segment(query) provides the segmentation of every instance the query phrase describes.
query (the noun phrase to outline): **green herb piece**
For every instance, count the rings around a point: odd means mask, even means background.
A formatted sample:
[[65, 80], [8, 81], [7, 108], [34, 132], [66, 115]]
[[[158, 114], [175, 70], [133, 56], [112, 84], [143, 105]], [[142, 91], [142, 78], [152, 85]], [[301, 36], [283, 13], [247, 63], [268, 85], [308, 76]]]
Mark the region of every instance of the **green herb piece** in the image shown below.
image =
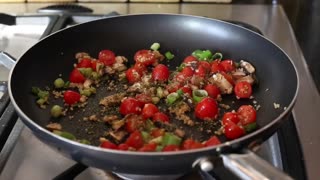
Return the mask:
[[150, 48], [151, 49], [155, 51], [156, 51], [160, 48], [160, 44], [158, 43], [153, 43]]
[[64, 85], [65, 90], [67, 87], [68, 89], [70, 85], [70, 81], [66, 81]]
[[169, 105], [172, 105], [173, 104], [179, 100], [181, 96], [177, 93], [176, 92], [172, 92], [174, 93], [170, 93], [167, 97], [166, 99], [166, 103]]
[[97, 72], [92, 72], [91, 74], [91, 78], [94, 80], [98, 80], [100, 76], [99, 75]]
[[216, 53], [212, 56], [212, 60], [222, 60], [223, 56], [221, 53], [218, 52]]
[[92, 92], [91, 93], [90, 89], [82, 89], [84, 90], [80, 90], [80, 94], [88, 97], [90, 96]]
[[248, 133], [252, 132], [252, 131], [256, 130], [257, 126], [256, 122], [255, 122], [248, 124], [244, 126], [245, 131]]
[[92, 72], [93, 72], [92, 68], [78, 68], [78, 69], [81, 73], [83, 75], [86, 77], [90, 77]]
[[198, 49], [199, 50], [194, 50], [196, 51], [192, 52], [192, 56], [193, 56], [199, 59], [199, 58], [203, 51]]
[[60, 89], [58, 88], [63, 88], [65, 84], [64, 80], [62, 78], [57, 78], [54, 82], [55, 89], [56, 88]]
[[72, 134], [68, 132], [62, 131], [60, 131], [54, 130], [53, 133], [65, 138], [71, 140], [76, 140], [76, 137]]
[[50, 113], [51, 111], [51, 116], [55, 117], [56, 118], [62, 115], [62, 110], [63, 110], [61, 106], [57, 105], [54, 105], [51, 109]]
[[39, 98], [36, 102], [37, 104], [41, 106], [42, 105], [43, 105], [48, 101], [45, 99]]
[[196, 90], [193, 90], [192, 93], [193, 99], [196, 103], [200, 102], [203, 98], [207, 97], [208, 95], [207, 91], [203, 90], [199, 90], [200, 89]]
[[181, 143], [182, 139], [179, 137], [171, 133], [165, 133], [165, 135], [163, 137], [162, 145], [164, 146], [171, 145], [175, 145], [179, 146]]
[[161, 152], [163, 150], [164, 146], [160, 145], [159, 144], [156, 148], [157, 153], [158, 152]]
[[150, 138], [150, 134], [149, 133], [145, 131], [141, 131], [141, 134], [144, 141], [145, 142], [147, 143], [148, 142]]
[[173, 59], [175, 57], [171, 52], [167, 51], [165, 54], [165, 57], [169, 60]]
[[145, 128], [149, 133], [152, 129], [156, 128], [154, 124], [151, 120], [147, 119], [145, 122]]
[[41, 91], [40, 88], [36, 87], [32, 87], [32, 90], [31, 90], [34, 95], [39, 95], [37, 94]]
[[91, 144], [90, 141], [89, 141], [85, 139], [82, 139], [78, 141], [80, 143], [90, 145]]
[[186, 66], [183, 62], [182, 65], [181, 63], [179, 67], [177, 67], [177, 71], [180, 72], [185, 68], [183, 67], [187, 67]]
[[199, 58], [197, 58], [201, 61], [210, 61], [212, 57], [212, 54], [210, 50], [205, 50], [204, 52], [203, 50], [201, 54], [199, 54]]

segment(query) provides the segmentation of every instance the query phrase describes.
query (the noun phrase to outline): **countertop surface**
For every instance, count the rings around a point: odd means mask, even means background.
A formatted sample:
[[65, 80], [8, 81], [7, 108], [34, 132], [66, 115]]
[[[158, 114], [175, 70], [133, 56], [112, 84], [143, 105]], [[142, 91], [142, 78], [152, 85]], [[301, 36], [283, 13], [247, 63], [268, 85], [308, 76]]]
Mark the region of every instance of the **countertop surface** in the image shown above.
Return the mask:
[[[160, 4], [154, 3], [150, 4], [136, 3], [112, 3], [108, 4], [100, 3], [79, 3], [93, 9], [95, 14], [103, 14], [115, 11], [121, 14], [154, 13], [176, 13], [196, 15], [219, 19], [232, 20], [246, 22], [260, 29], [265, 36], [284, 50], [294, 62], [299, 74], [299, 91], [296, 104], [293, 111], [296, 126], [299, 134], [300, 142], [303, 148], [303, 152], [307, 173], [308, 179], [317, 179], [320, 175], [319, 166], [320, 168], [320, 156], [318, 156], [320, 149], [320, 134], [318, 130], [320, 123], [319, 119], [320, 115], [319, 106], [320, 108], [320, 97], [302, 52], [296, 39], [294, 32], [282, 7], [275, 5], [231, 5], [227, 4], [223, 5], [211, 4]], [[40, 8], [51, 4], [43, 3], [20, 3], [15, 4], [0, 4], [0, 12], [12, 14], [34, 14]]]

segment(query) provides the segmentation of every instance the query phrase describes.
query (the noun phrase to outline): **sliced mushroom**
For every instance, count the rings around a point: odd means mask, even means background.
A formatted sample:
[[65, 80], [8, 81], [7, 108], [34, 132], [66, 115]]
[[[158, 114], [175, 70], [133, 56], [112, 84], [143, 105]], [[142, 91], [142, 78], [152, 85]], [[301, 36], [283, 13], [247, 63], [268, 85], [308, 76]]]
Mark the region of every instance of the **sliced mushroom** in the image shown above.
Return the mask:
[[120, 104], [122, 99], [125, 97], [125, 93], [118, 93], [116, 94], [115, 94], [105, 97], [101, 100], [100, 100], [99, 104], [102, 105], [106, 106], [106, 107]]
[[110, 134], [109, 135], [116, 140], [120, 142], [120, 141], [124, 140], [123, 139], [127, 134], [127, 132], [125, 131], [118, 131], [116, 132], [112, 131], [108, 133]]
[[116, 130], [116, 131], [122, 127], [125, 123], [125, 120], [124, 119], [120, 120], [112, 121], [111, 126], [112, 124], [112, 129]]
[[61, 130], [62, 128], [61, 124], [57, 123], [51, 123], [47, 125], [46, 128], [52, 131], [55, 130]]
[[240, 62], [240, 67], [244, 68], [247, 72], [251, 73], [251, 74], [255, 72], [255, 70], [254, 66], [249, 63], [249, 62], [242, 60]]
[[208, 79], [208, 81], [214, 84], [218, 87], [222, 94], [231, 94], [233, 91], [233, 87], [231, 83], [221, 74], [219, 73], [217, 73], [212, 76], [212, 77]]

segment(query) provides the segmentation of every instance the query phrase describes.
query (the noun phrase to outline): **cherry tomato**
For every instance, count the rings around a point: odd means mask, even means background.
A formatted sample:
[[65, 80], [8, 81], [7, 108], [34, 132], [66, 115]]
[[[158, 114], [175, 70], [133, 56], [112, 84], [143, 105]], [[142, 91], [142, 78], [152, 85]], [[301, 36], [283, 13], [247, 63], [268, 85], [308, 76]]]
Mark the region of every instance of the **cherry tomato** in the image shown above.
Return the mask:
[[198, 66], [198, 68], [196, 69], [194, 74], [201, 77], [205, 77], [207, 73], [207, 72], [204, 66]]
[[185, 67], [184, 67], [181, 72], [182, 75], [183, 73], [184, 77], [189, 78], [187, 77], [192, 77], [194, 73], [194, 70], [189, 66]]
[[169, 122], [169, 117], [165, 114], [161, 112], [158, 112], [154, 114], [153, 117], [153, 121], [158, 121], [165, 122], [163, 123]]
[[93, 60], [92, 62], [91, 60], [91, 67], [95, 72], [96, 70], [97, 64], [97, 60]]
[[183, 142], [182, 147], [182, 149], [186, 150], [191, 149], [196, 149], [204, 147], [206, 147], [201, 143], [192, 139], [187, 139]]
[[221, 93], [218, 87], [212, 84], [207, 84], [204, 89], [206, 90], [209, 96], [215, 99], [217, 99], [218, 95], [222, 94]]
[[222, 124], [224, 125], [226, 124], [230, 121], [234, 122], [235, 124], [239, 124], [238, 123], [240, 120], [238, 116], [238, 113], [232, 112], [227, 112], [223, 115], [222, 120]]
[[228, 74], [224, 72], [220, 72], [221, 76], [222, 74], [226, 80], [232, 85], [234, 85], [234, 83], [232, 75]]
[[195, 110], [195, 116], [200, 119], [203, 120], [211, 120], [216, 119], [216, 118], [218, 114], [218, 108], [217, 103], [213, 98], [207, 97], [203, 99], [196, 105]]
[[64, 92], [64, 99], [65, 103], [69, 104], [70, 105], [74, 104], [80, 101], [81, 96], [80, 94], [76, 92], [71, 90], [68, 90]]
[[144, 65], [140, 63], [135, 63], [133, 67], [135, 68], [140, 75], [142, 75], [147, 72], [147, 67]]
[[156, 138], [157, 137], [163, 136], [165, 134], [165, 130], [164, 129], [154, 128], [156, 129], [152, 129], [150, 134], [154, 137]]
[[182, 83], [180, 82], [174, 81], [170, 83], [166, 86], [166, 90], [167, 89], [169, 93], [176, 92], [182, 85]]
[[70, 73], [70, 77], [69, 78], [70, 82], [75, 83], [83, 83], [85, 80], [84, 74], [83, 76], [80, 71], [76, 68]]
[[245, 134], [245, 130], [244, 129], [233, 122], [232, 121], [228, 121], [224, 126], [224, 130], [225, 136], [229, 139], [236, 139], [244, 135]]
[[122, 115], [133, 114], [140, 114], [141, 110], [141, 103], [137, 100], [133, 98], [129, 97], [129, 98], [124, 99], [121, 104], [120, 107], [120, 112]]
[[185, 86], [181, 88], [180, 88], [183, 92], [184, 93], [189, 94], [190, 97], [192, 97], [192, 91], [190, 87], [186, 86]]
[[242, 105], [242, 107], [241, 105], [237, 111], [241, 124], [244, 126], [251, 123], [256, 122], [256, 111], [254, 107], [250, 105]]
[[91, 68], [92, 66], [91, 59], [85, 58], [84, 59], [80, 59], [82, 60], [77, 64], [77, 68]]
[[151, 152], [156, 150], [157, 144], [153, 143], [148, 144], [142, 145], [144, 146], [137, 151], [144, 152]]
[[126, 77], [129, 83], [132, 84], [136, 82], [140, 81], [141, 77], [141, 75], [138, 70], [133, 67], [132, 67], [130, 68], [126, 71]]
[[181, 72], [175, 75], [173, 80], [180, 83], [184, 83], [186, 80], [186, 76], [182, 73]]
[[134, 61], [135, 59], [136, 63], [140, 63], [146, 66], [151, 65], [157, 62], [157, 60], [155, 54], [150, 50], [140, 50], [136, 52], [134, 56]]
[[149, 104], [145, 104], [142, 110], [142, 115], [144, 119], [147, 119], [152, 117], [155, 113], [159, 112], [159, 109], [154, 104], [148, 103]]
[[220, 65], [220, 61], [218, 60], [216, 60], [212, 62], [211, 67], [211, 73], [216, 73], [224, 71], [224, 68]]
[[126, 144], [130, 147], [132, 147], [136, 149], [138, 149], [142, 147], [144, 143], [143, 140], [143, 138], [140, 132], [138, 131], [134, 131], [134, 132], [130, 134], [130, 135], [127, 139], [125, 143]]
[[252, 94], [252, 89], [251, 84], [246, 81], [243, 81], [236, 83], [234, 90], [235, 94], [237, 98], [249, 98]]
[[115, 56], [114, 52], [113, 52], [110, 50], [103, 50], [99, 52], [99, 54], [98, 59], [102, 62], [103, 62], [104, 65], [109, 66], [113, 64], [114, 64], [115, 60]]
[[184, 59], [183, 63], [187, 64], [191, 62], [197, 62], [198, 60], [196, 57], [192, 56], [188, 56]]
[[224, 60], [220, 62], [220, 64], [223, 68], [225, 72], [230, 72], [236, 69], [235, 65], [233, 61], [234, 60]]
[[164, 152], [175, 151], [179, 151], [180, 150], [179, 146], [175, 145], [171, 144], [173, 145], [168, 145], [163, 148], [162, 151]]
[[203, 66], [203, 67], [206, 71], [206, 73], [210, 72], [211, 68], [211, 64], [209, 62], [205, 61], [200, 61], [199, 64], [199, 66]]
[[108, 149], [118, 149], [117, 145], [116, 145], [113, 143], [107, 140], [105, 141], [103, 141], [100, 145], [100, 147]]
[[168, 67], [162, 64], [158, 64], [153, 70], [152, 72], [152, 76], [153, 80], [158, 81], [159, 81], [163, 82], [168, 80], [170, 74], [169, 69]]
[[206, 146], [214, 146], [220, 144], [221, 144], [221, 143], [217, 136], [213, 136], [203, 144]]
[[151, 96], [144, 93], [140, 93], [142, 94], [138, 94], [135, 96], [135, 100], [136, 99], [140, 102], [140, 106], [142, 107], [146, 104], [148, 103], [152, 103], [152, 98]]
[[137, 130], [141, 127], [142, 127], [144, 123], [142, 117], [139, 115], [134, 114], [131, 114], [127, 115], [125, 119], [126, 119], [126, 122], [125, 127], [127, 131], [127, 132], [131, 133]]
[[129, 146], [126, 144], [123, 143], [118, 145], [118, 149], [121, 150], [125, 151], [129, 149]]

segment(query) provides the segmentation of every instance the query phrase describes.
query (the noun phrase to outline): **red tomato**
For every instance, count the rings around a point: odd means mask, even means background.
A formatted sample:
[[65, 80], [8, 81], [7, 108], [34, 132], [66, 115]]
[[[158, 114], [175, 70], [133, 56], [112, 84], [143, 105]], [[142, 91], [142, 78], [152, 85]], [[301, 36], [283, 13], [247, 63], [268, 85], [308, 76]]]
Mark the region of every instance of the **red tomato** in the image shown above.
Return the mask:
[[168, 145], [163, 148], [162, 151], [164, 152], [175, 151], [179, 151], [180, 150], [179, 146], [175, 145], [171, 144], [173, 145]]
[[121, 104], [120, 107], [120, 112], [122, 115], [133, 114], [140, 114], [141, 110], [141, 103], [137, 100], [133, 98], [129, 97], [129, 98], [124, 99]]
[[118, 145], [118, 149], [121, 150], [125, 151], [129, 149], [129, 146], [126, 144], [123, 143]]
[[65, 103], [69, 104], [70, 105], [74, 104], [80, 101], [81, 96], [80, 94], [76, 92], [71, 90], [68, 90], [64, 92], [64, 99]]
[[203, 144], [206, 146], [212, 146], [216, 145], [221, 144], [221, 143], [217, 136], [213, 136]]
[[97, 64], [97, 60], [93, 60], [92, 62], [91, 60], [91, 67], [95, 72], [96, 70]]
[[163, 82], [168, 80], [170, 74], [169, 69], [168, 67], [162, 64], [158, 64], [153, 70], [152, 72], [152, 76], [153, 80], [157, 81], [161, 81]]
[[69, 78], [70, 82], [75, 83], [83, 83], [85, 80], [84, 74], [83, 76], [80, 71], [76, 68], [71, 72], [71, 73]]
[[114, 145], [116, 144], [109, 142], [111, 141], [105, 140], [107, 141], [103, 141], [100, 145], [100, 147], [108, 149], [118, 149], [117, 145]]
[[91, 68], [92, 67], [91, 60], [92, 59], [85, 58], [84, 59], [80, 59], [82, 60], [77, 64], [77, 68]]
[[127, 132], [131, 133], [137, 130], [141, 127], [142, 127], [144, 123], [142, 117], [139, 115], [133, 114], [129, 114], [131, 115], [127, 115], [125, 119], [126, 119], [126, 122], [125, 127], [127, 131]]
[[221, 93], [218, 87], [212, 84], [207, 84], [204, 89], [206, 90], [209, 96], [215, 99], [217, 99], [218, 95], [222, 94]]
[[224, 130], [225, 136], [229, 139], [235, 139], [240, 137], [244, 135], [245, 134], [245, 130], [241, 127], [231, 121], [227, 122], [224, 126]]
[[186, 80], [186, 76], [184, 75], [180, 72], [181, 73], [176, 74], [174, 77], [173, 81], [176, 81], [180, 83], [184, 83]]
[[158, 112], [154, 114], [153, 117], [153, 121], [160, 121], [166, 123], [164, 122], [169, 122], [169, 117], [165, 114], [161, 112]]
[[156, 128], [151, 130], [151, 135], [156, 138], [156, 137], [163, 136], [165, 134], [165, 130], [163, 129]]
[[148, 144], [142, 145], [144, 146], [137, 151], [144, 152], [151, 152], [156, 150], [157, 144], [153, 143]]
[[109, 66], [113, 64], [114, 64], [115, 60], [115, 56], [114, 52], [113, 52], [110, 50], [103, 50], [99, 52], [99, 57], [98, 59], [102, 62], [103, 62], [104, 65]]
[[143, 75], [146, 71], [147, 73], [147, 67], [144, 65], [140, 63], [135, 63], [133, 67], [135, 68], [140, 75]]
[[200, 61], [199, 64], [199, 66], [203, 66], [206, 71], [206, 73], [210, 72], [211, 66], [209, 62], [205, 61]]
[[132, 84], [136, 82], [140, 81], [141, 77], [141, 74], [133, 67], [129, 68], [126, 72], [126, 77], [129, 83]]
[[186, 93], [190, 95], [191, 98], [192, 96], [192, 91], [190, 87], [186, 86], [185, 86], [181, 88], [180, 89], [184, 92], [182, 93]]
[[157, 60], [155, 54], [150, 50], [140, 50], [136, 52], [134, 56], [134, 61], [135, 59], [136, 63], [140, 63], [146, 66], [154, 64], [154, 63], [158, 61]]
[[223, 68], [225, 72], [229, 72], [235, 70], [236, 68], [234, 63], [233, 60], [224, 60], [220, 62], [220, 64]]
[[140, 102], [140, 106], [142, 107], [146, 104], [148, 103], [152, 103], [152, 97], [149, 95], [142, 93], [141, 94], [137, 94], [135, 97], [135, 99], [136, 99]]
[[226, 124], [230, 121], [234, 122], [235, 124], [239, 124], [238, 123], [240, 120], [238, 116], [238, 113], [232, 112], [227, 112], [223, 115], [222, 120], [222, 124], [224, 125]]
[[198, 68], [196, 69], [194, 74], [201, 77], [205, 77], [207, 73], [207, 72], [204, 66], [198, 66]]
[[224, 69], [220, 64], [220, 61], [218, 60], [216, 60], [212, 62], [211, 67], [211, 73], [217, 73], [225, 70]]
[[152, 117], [155, 113], [159, 112], [159, 109], [154, 104], [148, 103], [149, 104], [145, 104], [142, 110], [142, 115], [144, 119], [147, 119]]
[[138, 131], [134, 131], [134, 132], [130, 134], [130, 135], [127, 139], [125, 143], [126, 144], [130, 147], [132, 147], [136, 149], [138, 149], [142, 147], [144, 143], [143, 140], [143, 138], [140, 132]]
[[198, 60], [196, 57], [192, 56], [188, 56], [184, 59], [185, 60], [182, 62], [187, 64], [191, 62], [197, 62]]
[[189, 66], [185, 67], [184, 67], [181, 72], [181, 75], [182, 73], [185, 78], [192, 77], [194, 73], [194, 70]]
[[166, 90], [167, 89], [169, 93], [176, 92], [182, 85], [180, 82], [174, 81], [170, 83], [166, 86]]
[[243, 81], [236, 83], [234, 90], [235, 94], [237, 98], [249, 98], [252, 94], [252, 88], [251, 84], [246, 81]]
[[203, 144], [197, 141], [191, 139], [187, 139], [183, 142], [182, 147], [182, 149], [186, 150], [191, 149], [195, 149], [205, 147]]
[[224, 76], [224, 77], [230, 84], [234, 85], [234, 83], [232, 75], [228, 74], [224, 72], [220, 72], [220, 74]]
[[211, 120], [216, 119], [216, 118], [218, 114], [218, 108], [217, 103], [213, 98], [207, 97], [203, 99], [196, 105], [195, 110], [195, 116], [200, 119], [203, 120]]
[[251, 123], [256, 122], [256, 111], [254, 107], [250, 105], [242, 105], [242, 107], [241, 105], [237, 111], [241, 124], [244, 126]]

